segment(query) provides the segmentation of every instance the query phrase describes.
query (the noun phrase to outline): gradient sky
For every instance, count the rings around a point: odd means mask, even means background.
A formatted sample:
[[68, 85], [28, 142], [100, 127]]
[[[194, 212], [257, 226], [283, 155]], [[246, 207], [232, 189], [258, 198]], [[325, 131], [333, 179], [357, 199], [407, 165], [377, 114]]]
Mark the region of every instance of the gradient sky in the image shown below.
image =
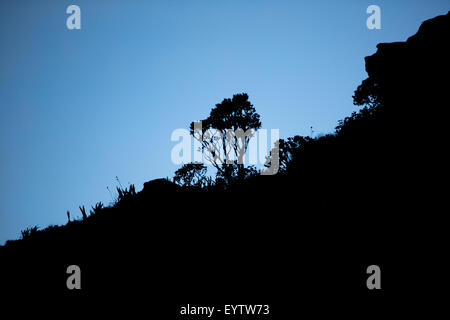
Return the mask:
[[[107, 204], [112, 200], [106, 187], [115, 188], [117, 175], [123, 184], [134, 183], [139, 191], [143, 183], [154, 178], [172, 176], [177, 167], [171, 162], [170, 153], [175, 143], [170, 140], [172, 130], [187, 127], [191, 121], [205, 118], [215, 104], [236, 93], [247, 92], [261, 117], [263, 128], [279, 128], [281, 137], [310, 134], [311, 125], [317, 134], [333, 131], [338, 121], [357, 109], [352, 103], [352, 93], [365, 77], [364, 57], [375, 52], [377, 43], [403, 41], [416, 32], [422, 21], [446, 13], [450, 8], [450, 1], [427, 0], [351, 1], [215, 0], [200, 1], [66, 0], [46, 1], [1, 0], [0, 7], [0, 243], [17, 238], [25, 227], [66, 223], [66, 210], [79, 217], [78, 205], [89, 207], [100, 200]], [[66, 29], [66, 9], [71, 3], [81, 6], [82, 30]], [[382, 30], [366, 29], [366, 9], [371, 3], [381, 7]]]

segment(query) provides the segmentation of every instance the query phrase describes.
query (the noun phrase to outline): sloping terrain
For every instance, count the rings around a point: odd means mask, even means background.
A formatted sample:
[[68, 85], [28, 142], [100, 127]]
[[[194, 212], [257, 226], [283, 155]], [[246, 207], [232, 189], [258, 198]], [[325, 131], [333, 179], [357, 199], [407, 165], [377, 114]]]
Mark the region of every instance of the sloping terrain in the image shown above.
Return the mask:
[[[293, 151], [285, 173], [275, 176], [260, 176], [236, 183], [225, 190], [191, 190], [161, 179], [146, 183], [142, 192], [125, 194], [114, 206], [101, 209], [83, 220], [34, 232], [22, 240], [7, 242], [4, 249], [7, 272], [18, 275], [11, 285], [22, 292], [46, 290], [72, 295], [78, 294], [65, 290], [66, 266], [77, 263], [85, 272], [84, 291], [92, 296], [115, 297], [141, 306], [151, 304], [160, 316], [179, 303], [241, 301], [252, 297], [274, 304], [279, 316], [297, 314], [298, 300], [308, 309], [325, 314], [334, 310], [347, 310], [354, 301], [362, 308], [374, 304], [399, 307], [392, 298], [406, 295], [414, 300], [419, 290], [434, 283], [431, 279], [444, 265], [438, 261], [445, 234], [439, 229], [442, 212], [438, 207], [443, 191], [438, 181], [443, 180], [446, 157], [449, 59], [448, 54], [450, 13], [424, 22], [417, 33], [405, 42], [379, 44], [377, 52], [366, 59], [367, 79], [355, 90], [354, 103], [363, 107], [360, 111], [341, 121], [335, 133], [314, 139], [303, 139]], [[383, 294], [368, 292], [365, 286], [366, 267], [377, 263], [385, 273]], [[322, 309], [320, 301], [327, 301], [328, 309]], [[427, 270], [427, 281], [418, 276]]]

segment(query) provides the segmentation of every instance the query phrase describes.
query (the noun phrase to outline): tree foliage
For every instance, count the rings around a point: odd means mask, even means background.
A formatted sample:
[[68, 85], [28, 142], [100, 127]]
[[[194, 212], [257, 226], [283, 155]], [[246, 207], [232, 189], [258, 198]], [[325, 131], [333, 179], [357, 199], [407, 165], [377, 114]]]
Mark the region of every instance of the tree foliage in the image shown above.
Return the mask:
[[[249, 142], [256, 132], [261, 126], [260, 116], [256, 111], [247, 94], [243, 93], [234, 95], [232, 99], [225, 99], [211, 110], [210, 115], [205, 119], [200, 122], [192, 122], [190, 126], [190, 132], [193, 137], [201, 143], [201, 148], [206, 161], [212, 164], [217, 170], [219, 176], [229, 182], [236, 178], [244, 178], [248, 172], [244, 169], [243, 158], [248, 148]], [[201, 129], [197, 128], [201, 122]]]
[[201, 188], [206, 186], [210, 183], [210, 179], [206, 176], [207, 172], [207, 169], [205, 165], [197, 163], [187, 163], [177, 170], [173, 179], [175, 183], [181, 186], [192, 187], [197, 187]]

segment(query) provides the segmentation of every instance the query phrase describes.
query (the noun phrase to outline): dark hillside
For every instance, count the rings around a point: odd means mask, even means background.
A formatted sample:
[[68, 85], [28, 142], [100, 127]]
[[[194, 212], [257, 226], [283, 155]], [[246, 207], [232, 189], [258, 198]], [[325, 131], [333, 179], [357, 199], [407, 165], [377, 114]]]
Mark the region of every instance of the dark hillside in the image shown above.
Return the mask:
[[[271, 299], [281, 315], [295, 315], [299, 296], [305, 308], [318, 313], [327, 313], [317, 301], [327, 301], [328, 307], [338, 311], [348, 305], [342, 302], [356, 301], [361, 308], [373, 304], [400, 307], [394, 297], [407, 295], [416, 300], [417, 289], [433, 284], [433, 270], [444, 236], [439, 230], [442, 211], [436, 207], [443, 190], [437, 181], [443, 179], [446, 166], [449, 57], [448, 53], [450, 13], [424, 22], [417, 33], [405, 42], [378, 44], [376, 53], [366, 58], [367, 79], [355, 90], [354, 101], [361, 109], [339, 123], [335, 133], [318, 138], [298, 137], [284, 172], [274, 176], [256, 176], [235, 183], [225, 188], [186, 188], [163, 179], [147, 182], [140, 193], [127, 189], [114, 206], [99, 209], [82, 220], [33, 232], [22, 240], [8, 241], [2, 251], [11, 256], [5, 266], [8, 272], [21, 275], [11, 286], [24, 292], [43, 287], [65, 291], [65, 265], [76, 263], [86, 269], [85, 292], [91, 296], [101, 295], [150, 304], [158, 315], [168, 305], [193, 301], [236, 301], [250, 295], [256, 299]], [[365, 288], [365, 267], [375, 263], [386, 269], [384, 295], [369, 294]], [[416, 271], [429, 277], [427, 282], [413, 276]], [[294, 289], [294, 296], [286, 288]]]

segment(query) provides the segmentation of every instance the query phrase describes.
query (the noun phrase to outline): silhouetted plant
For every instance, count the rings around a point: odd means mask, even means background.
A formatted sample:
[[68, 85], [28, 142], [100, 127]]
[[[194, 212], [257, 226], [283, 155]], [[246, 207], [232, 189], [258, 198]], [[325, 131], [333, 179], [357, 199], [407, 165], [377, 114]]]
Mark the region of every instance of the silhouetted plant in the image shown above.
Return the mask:
[[[301, 148], [315, 140], [314, 138], [300, 136], [296, 136], [287, 138], [288, 139], [281, 139], [278, 141], [279, 157], [279, 172], [283, 174], [287, 173], [288, 166], [291, 164], [294, 159], [295, 154], [297, 154]], [[264, 165], [267, 167], [271, 166], [270, 158], [269, 161]]]
[[207, 186], [209, 183], [208, 177], [206, 176], [207, 170], [206, 166], [202, 164], [196, 163], [186, 163], [181, 168], [176, 171], [173, 180], [178, 185], [186, 187], [197, 187], [201, 188]]
[[116, 188], [118, 193], [117, 201], [119, 202], [121, 201], [133, 199], [136, 194], [135, 187], [132, 183], [129, 187], [130, 188], [123, 188], [123, 189], [119, 187]]
[[216, 179], [216, 185], [220, 185], [224, 183], [228, 184], [233, 181], [240, 180], [244, 180], [259, 174], [255, 166], [242, 167], [240, 170], [238, 166], [233, 165], [229, 165], [223, 164], [222, 171], [217, 172]]
[[104, 206], [102, 202], [98, 202], [94, 207], [93, 205], [91, 212], [90, 210], [91, 215], [94, 214], [98, 214], [102, 209], [103, 211]]
[[28, 239], [33, 236], [37, 232], [39, 228], [36, 226], [34, 226], [21, 231], [21, 235], [23, 240]]
[[119, 178], [118, 177], [117, 175], [116, 177], [115, 177], [117, 182], [119, 183], [119, 187], [122, 189], [123, 188]]
[[79, 206], [80, 212], [81, 210], [83, 220], [87, 219], [87, 217], [86, 210], [84, 206]]
[[[206, 119], [201, 121], [202, 126], [201, 131], [196, 128], [197, 122], [192, 122], [190, 126], [190, 132], [193, 137], [200, 142], [205, 160], [211, 163], [217, 170], [218, 174], [229, 183], [234, 178], [244, 178], [246, 174], [244, 169], [243, 160], [244, 155], [247, 150], [250, 140], [261, 126], [260, 116], [256, 111], [254, 107], [248, 99], [248, 95], [245, 93], [234, 95], [232, 99], [225, 99], [211, 110], [210, 114]], [[235, 170], [228, 167], [237, 167], [237, 172], [235, 175]], [[215, 132], [211, 131], [218, 130]]]

